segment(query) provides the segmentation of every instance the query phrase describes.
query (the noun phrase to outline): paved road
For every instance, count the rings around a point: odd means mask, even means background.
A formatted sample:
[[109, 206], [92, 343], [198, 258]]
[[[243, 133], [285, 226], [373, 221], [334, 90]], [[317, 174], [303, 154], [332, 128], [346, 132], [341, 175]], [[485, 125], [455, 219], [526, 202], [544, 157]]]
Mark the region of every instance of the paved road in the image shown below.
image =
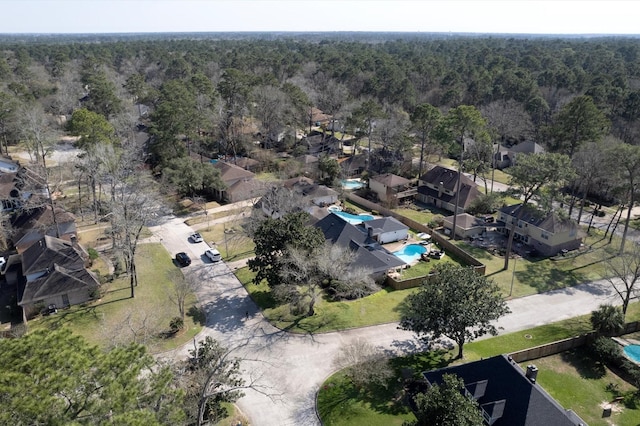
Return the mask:
[[[170, 217], [151, 229], [171, 254], [181, 251], [189, 253], [193, 260], [192, 265], [183, 269], [185, 273], [198, 274], [201, 284], [197, 292], [198, 297], [208, 314], [206, 327], [197, 339], [211, 336], [234, 350], [241, 357], [246, 359], [242, 364], [247, 380], [254, 380], [271, 398], [251, 389], [238, 402], [239, 407], [255, 426], [319, 425], [314, 406], [315, 395], [322, 382], [334, 371], [333, 360], [341, 347], [358, 339], [363, 339], [394, 354], [407, 353], [421, 349], [413, 334], [397, 329], [397, 324], [388, 324], [332, 333], [313, 335], [295, 335], [276, 329], [268, 323], [225, 263], [210, 264], [202, 255], [207, 245], [188, 243], [187, 236], [193, 231], [181, 219]], [[601, 303], [619, 303], [606, 283], [598, 282], [513, 300], [508, 302], [513, 313], [498, 321], [503, 333], [518, 331], [539, 325], [589, 313]], [[184, 347], [163, 355], [167, 357], [185, 357], [194, 344], [189, 344]]]

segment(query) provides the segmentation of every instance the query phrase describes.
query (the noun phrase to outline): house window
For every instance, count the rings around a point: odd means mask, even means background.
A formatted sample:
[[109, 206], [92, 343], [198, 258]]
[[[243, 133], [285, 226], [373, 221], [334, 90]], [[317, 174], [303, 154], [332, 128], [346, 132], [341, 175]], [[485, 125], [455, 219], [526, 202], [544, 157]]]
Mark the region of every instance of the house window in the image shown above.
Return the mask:
[[549, 239], [549, 234], [544, 232], [541, 233], [541, 238], [547, 240]]
[[70, 306], [69, 299], [67, 294], [62, 294], [62, 299], [64, 308], [65, 307]]
[[571, 237], [575, 237], [577, 233], [577, 229], [576, 228], [572, 228], [569, 233], [570, 238]]

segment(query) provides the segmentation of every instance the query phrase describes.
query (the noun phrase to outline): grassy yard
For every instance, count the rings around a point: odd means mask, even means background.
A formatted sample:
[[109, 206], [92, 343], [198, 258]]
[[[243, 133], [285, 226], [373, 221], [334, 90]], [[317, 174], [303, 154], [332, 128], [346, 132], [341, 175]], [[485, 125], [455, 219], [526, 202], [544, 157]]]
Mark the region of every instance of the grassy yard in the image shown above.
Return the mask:
[[273, 298], [269, 288], [265, 282], [258, 285], [252, 284], [252, 280], [255, 275], [247, 268], [242, 268], [235, 273], [256, 303], [260, 306], [265, 316], [273, 325], [291, 332], [300, 333], [315, 333], [332, 331], [398, 321], [399, 317], [398, 306], [407, 295], [417, 290], [415, 289], [396, 291], [386, 288], [364, 298], [352, 301], [333, 302], [326, 300], [319, 301], [315, 306], [316, 314], [312, 317], [307, 317], [303, 315], [295, 315], [290, 312], [289, 305], [278, 305]]
[[248, 209], [242, 208], [236, 209], [216, 212], [211, 214], [204, 215], [204, 214], [194, 217], [185, 220], [185, 225], [192, 226], [197, 224], [206, 223], [213, 220], [225, 217], [230, 216], [241, 214]]
[[[151, 352], [160, 352], [177, 347], [191, 340], [203, 327], [190, 316], [185, 317], [185, 329], [176, 336], [165, 338], [159, 336], [168, 330], [170, 319], [178, 315], [177, 306], [169, 299], [173, 288], [167, 273], [176, 269], [169, 255], [160, 244], [145, 244], [140, 246], [137, 261], [139, 284], [136, 288], [136, 297], [131, 300], [128, 278], [123, 277], [104, 285], [102, 298], [85, 306], [75, 306], [51, 316], [38, 318], [29, 323], [31, 329], [65, 327], [86, 338], [90, 343], [105, 347], [120, 342], [135, 340], [145, 344]], [[187, 310], [196, 304], [195, 295], [187, 300]]]
[[[603, 405], [613, 400], [614, 396], [611, 392], [607, 391], [607, 387], [610, 383], [621, 392], [632, 391], [634, 387], [616, 375], [609, 369], [601, 365], [591, 358], [583, 348], [558, 354], [533, 361], [539, 370], [537, 381], [544, 389], [564, 407], [572, 409], [590, 426], [627, 425], [637, 425], [640, 420], [640, 408], [632, 409], [621, 404], [614, 404], [620, 411], [616, 410], [610, 418], [602, 418]], [[526, 369], [526, 364], [520, 366]]]
[[[450, 365], [455, 355], [455, 350], [451, 352], [441, 351], [430, 351], [392, 359], [391, 364], [396, 374], [388, 389], [377, 388], [357, 392], [341, 372], [334, 373], [321, 387], [318, 394], [318, 411], [324, 424], [334, 426], [402, 424], [404, 420], [414, 417], [398, 400], [399, 395], [398, 386], [403, 368], [417, 373]], [[606, 391], [607, 384], [614, 383], [623, 391], [633, 388], [607, 369], [596, 369], [594, 360], [587, 360], [580, 351], [572, 351], [533, 361], [539, 368], [538, 383], [564, 407], [572, 409], [591, 425], [611, 425], [601, 418], [602, 410], [600, 405], [603, 401], [612, 399], [612, 395]], [[590, 330], [588, 315], [555, 323], [465, 344], [465, 360], [456, 362], [467, 362], [527, 348], [567, 338]], [[640, 409], [624, 409], [620, 414], [614, 414], [613, 419], [617, 425], [637, 425], [640, 418]], [[640, 303], [631, 304], [627, 316], [627, 321], [640, 320]]]
[[225, 261], [233, 261], [253, 256], [255, 245], [252, 239], [245, 234], [238, 223], [229, 222], [225, 224], [214, 224], [207, 228], [199, 231], [205, 241], [218, 249]]
[[496, 256], [484, 249], [472, 246], [466, 242], [460, 241], [456, 243], [487, 266], [486, 274], [498, 284], [505, 295], [509, 294], [513, 279], [513, 297], [518, 297], [576, 285], [584, 282], [602, 279], [605, 275], [606, 271], [604, 260], [616, 254], [621, 239], [615, 237], [611, 244], [603, 236], [603, 232], [596, 230], [592, 230], [592, 235], [587, 237], [584, 244], [586, 248], [572, 252], [565, 257], [561, 257], [542, 259], [529, 259], [525, 258], [511, 259], [508, 271], [503, 270], [504, 258], [500, 256]]

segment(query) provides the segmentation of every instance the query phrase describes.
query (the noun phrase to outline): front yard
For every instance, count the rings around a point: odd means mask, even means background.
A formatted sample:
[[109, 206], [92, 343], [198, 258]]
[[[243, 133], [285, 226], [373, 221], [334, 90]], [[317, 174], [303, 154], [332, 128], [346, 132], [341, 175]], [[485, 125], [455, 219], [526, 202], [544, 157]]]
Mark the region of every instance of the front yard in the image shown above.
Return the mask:
[[[164, 248], [158, 244], [144, 244], [139, 246], [137, 261], [139, 284], [135, 289], [136, 298], [130, 299], [129, 277], [122, 277], [103, 285], [103, 295], [101, 299], [85, 305], [75, 306], [65, 310], [59, 310], [57, 314], [32, 320], [29, 324], [30, 329], [68, 327], [74, 332], [86, 338], [88, 342], [103, 347], [133, 340], [145, 344], [152, 353], [156, 353], [175, 348], [191, 340], [202, 328], [197, 315], [186, 316], [184, 330], [174, 336], [165, 338], [160, 336], [168, 330], [170, 319], [178, 315], [178, 307], [170, 300], [173, 288], [168, 275], [177, 268]], [[191, 296], [186, 303], [187, 311], [195, 312], [193, 309], [196, 304], [195, 296]]]
[[265, 281], [256, 286], [252, 281], [255, 274], [247, 268], [243, 268], [236, 271], [236, 275], [252, 298], [262, 310], [266, 318], [277, 327], [294, 333], [313, 333], [333, 331], [398, 321], [399, 317], [398, 306], [408, 294], [417, 291], [413, 289], [396, 291], [388, 288], [383, 289], [373, 294], [358, 300], [333, 302], [325, 299], [319, 300], [315, 308], [316, 314], [311, 317], [291, 314], [289, 305], [278, 305], [271, 295], [271, 291]]

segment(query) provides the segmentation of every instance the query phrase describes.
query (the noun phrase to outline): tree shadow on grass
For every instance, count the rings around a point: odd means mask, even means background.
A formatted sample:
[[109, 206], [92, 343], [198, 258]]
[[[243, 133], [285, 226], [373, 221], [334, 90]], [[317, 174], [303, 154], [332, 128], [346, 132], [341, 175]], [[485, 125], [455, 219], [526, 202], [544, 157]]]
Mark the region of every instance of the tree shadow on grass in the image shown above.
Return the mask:
[[531, 263], [526, 266], [525, 271], [516, 271], [515, 274], [519, 281], [528, 285], [536, 289], [538, 293], [542, 293], [576, 285], [586, 281], [585, 277], [580, 273], [573, 271], [565, 271], [549, 267], [547, 263]]
[[347, 377], [341, 376], [325, 383], [319, 393], [318, 398], [318, 413], [325, 424], [335, 423], [338, 419], [341, 423], [348, 423], [349, 419], [358, 418], [364, 410], [368, 409], [383, 414], [394, 416], [410, 413], [410, 408], [404, 404], [403, 399], [402, 383], [394, 378], [385, 386], [372, 384], [362, 387], [356, 387]]
[[561, 355], [562, 360], [566, 363], [574, 367], [582, 379], [593, 379], [595, 380], [603, 378], [606, 374], [606, 369], [604, 365], [590, 357], [586, 349], [582, 348], [572, 350], [563, 352]]

